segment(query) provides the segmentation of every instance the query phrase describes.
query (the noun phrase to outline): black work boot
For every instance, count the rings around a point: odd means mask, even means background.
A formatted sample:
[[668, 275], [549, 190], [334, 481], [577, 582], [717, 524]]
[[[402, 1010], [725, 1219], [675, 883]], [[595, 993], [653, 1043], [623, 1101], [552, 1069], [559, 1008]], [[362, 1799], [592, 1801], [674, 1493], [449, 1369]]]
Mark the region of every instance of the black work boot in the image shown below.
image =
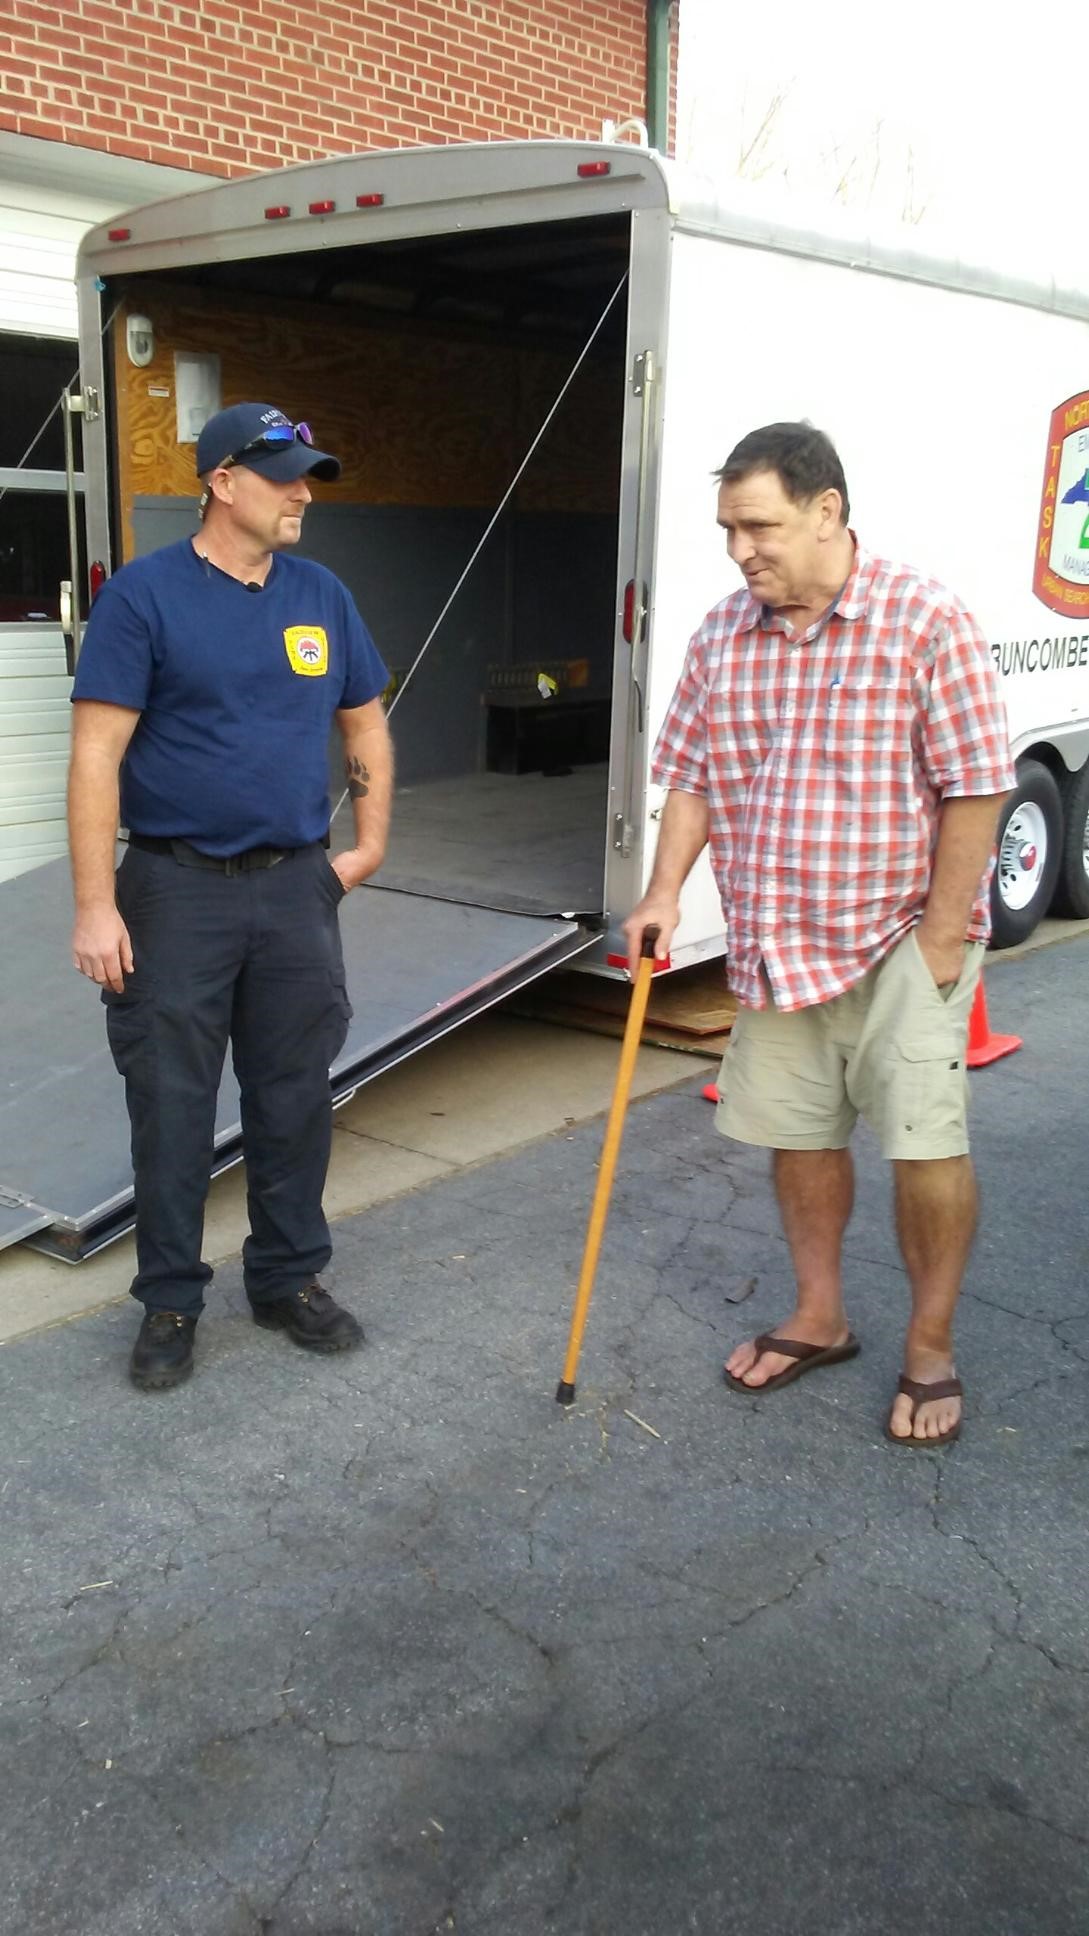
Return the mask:
[[251, 1303], [254, 1322], [264, 1328], [285, 1330], [295, 1343], [307, 1349], [322, 1352], [332, 1352], [353, 1348], [363, 1341], [362, 1327], [351, 1313], [339, 1306], [315, 1278], [297, 1292], [275, 1299]]
[[193, 1368], [193, 1342], [197, 1318], [171, 1312], [149, 1311], [142, 1322], [130, 1360], [130, 1378], [141, 1389], [166, 1389], [176, 1385], [189, 1376]]

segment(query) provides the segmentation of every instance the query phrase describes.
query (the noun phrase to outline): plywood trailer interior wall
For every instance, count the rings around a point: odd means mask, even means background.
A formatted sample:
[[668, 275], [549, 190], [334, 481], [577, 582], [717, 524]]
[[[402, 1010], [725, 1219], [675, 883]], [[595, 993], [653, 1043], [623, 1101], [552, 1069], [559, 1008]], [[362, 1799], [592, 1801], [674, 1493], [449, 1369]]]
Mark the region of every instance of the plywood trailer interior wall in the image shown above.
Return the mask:
[[[338, 455], [344, 468], [336, 485], [315, 484], [301, 549], [330, 566], [351, 588], [399, 687], [559, 393], [626, 264], [628, 222], [613, 219], [512, 236], [412, 243], [384, 252], [361, 249], [120, 279], [110, 288], [115, 416], [115, 523], [121, 560], [196, 529], [194, 445], [177, 436], [176, 356], [218, 356], [222, 403], [264, 399], [312, 426], [317, 443]], [[444, 795], [440, 818], [456, 817], [476, 850], [495, 815], [514, 814], [524, 861], [535, 844], [552, 856], [534, 901], [602, 899], [605, 798], [617, 601], [617, 534], [625, 355], [622, 299], [590, 352], [394, 716], [400, 787], [413, 790], [491, 775], [537, 782], [511, 790], [514, 805]], [[126, 322], [135, 313], [150, 320], [155, 344], [151, 362], [138, 368], [126, 353]], [[412, 878], [429, 877], [429, 825], [412, 844]], [[563, 891], [561, 849], [574, 841], [581, 852], [568, 893]], [[537, 685], [542, 671], [557, 684], [548, 698]], [[568, 789], [540, 787], [541, 779], [575, 781]], [[474, 878], [477, 864], [464, 852], [459, 863]]]

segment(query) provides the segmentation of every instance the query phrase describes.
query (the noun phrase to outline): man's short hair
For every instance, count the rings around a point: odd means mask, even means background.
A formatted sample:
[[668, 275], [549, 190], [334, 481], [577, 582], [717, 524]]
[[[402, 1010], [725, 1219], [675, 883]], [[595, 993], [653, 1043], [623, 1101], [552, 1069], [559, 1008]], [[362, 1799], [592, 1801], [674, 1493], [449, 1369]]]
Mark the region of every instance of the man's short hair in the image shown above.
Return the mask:
[[771, 424], [752, 431], [739, 442], [714, 477], [721, 483], [736, 483], [756, 472], [767, 471], [777, 475], [788, 498], [795, 503], [802, 503], [829, 489], [835, 489], [842, 498], [842, 522], [847, 523], [850, 510], [848, 493], [842, 465], [830, 438], [807, 421]]

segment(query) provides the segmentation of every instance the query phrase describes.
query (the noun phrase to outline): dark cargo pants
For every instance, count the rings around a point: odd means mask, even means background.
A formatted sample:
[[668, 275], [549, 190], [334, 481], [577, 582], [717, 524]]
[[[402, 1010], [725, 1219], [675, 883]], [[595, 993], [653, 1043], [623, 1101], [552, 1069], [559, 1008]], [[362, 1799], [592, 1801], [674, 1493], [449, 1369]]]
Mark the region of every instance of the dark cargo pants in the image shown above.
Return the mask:
[[126, 1085], [135, 1186], [137, 1273], [130, 1290], [148, 1308], [198, 1316], [212, 1271], [201, 1259], [204, 1207], [213, 1156], [216, 1102], [228, 1039], [239, 1086], [250, 1232], [243, 1249], [245, 1288], [253, 1302], [293, 1293], [328, 1263], [332, 1247], [321, 1203], [331, 1145], [330, 1065], [343, 1046], [350, 1017], [338, 924], [341, 886], [322, 846], [297, 849], [272, 867], [232, 875], [181, 864], [171, 855], [129, 847], [117, 873], [117, 902], [133, 943], [134, 969], [122, 994], [103, 991], [110, 1050]]

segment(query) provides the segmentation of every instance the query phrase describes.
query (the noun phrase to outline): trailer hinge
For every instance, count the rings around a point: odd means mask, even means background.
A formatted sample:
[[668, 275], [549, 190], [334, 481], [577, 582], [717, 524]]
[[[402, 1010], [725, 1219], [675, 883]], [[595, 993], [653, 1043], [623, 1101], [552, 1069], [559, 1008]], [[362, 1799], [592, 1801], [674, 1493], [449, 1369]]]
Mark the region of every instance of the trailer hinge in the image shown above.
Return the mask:
[[619, 852], [624, 858], [628, 856], [631, 850], [633, 829], [631, 823], [626, 820], [623, 813], [618, 812], [613, 817], [613, 850]]
[[42, 1212], [42, 1207], [37, 1202], [24, 1194], [0, 1185], [0, 1207], [18, 1210], [29, 1210], [33, 1212]]
[[632, 385], [633, 395], [642, 396], [655, 380], [655, 368], [653, 352], [648, 350], [637, 354], [633, 362]]
[[70, 415], [82, 415], [88, 423], [97, 420], [100, 415], [100, 394], [95, 386], [88, 386], [83, 392], [66, 393], [66, 407]]

